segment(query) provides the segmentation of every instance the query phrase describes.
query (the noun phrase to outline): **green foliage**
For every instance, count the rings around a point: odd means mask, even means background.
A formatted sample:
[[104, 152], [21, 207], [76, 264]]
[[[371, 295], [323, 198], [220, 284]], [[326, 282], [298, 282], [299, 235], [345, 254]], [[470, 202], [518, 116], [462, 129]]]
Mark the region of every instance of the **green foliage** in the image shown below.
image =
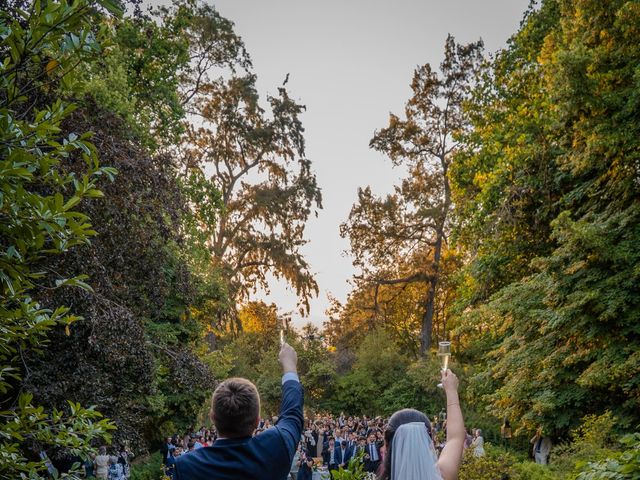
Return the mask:
[[301, 380], [305, 388], [305, 403], [308, 409], [316, 409], [321, 407], [323, 401], [332, 396], [335, 388], [336, 378], [336, 370], [332, 355], [323, 340], [319, 329], [311, 324], [303, 326], [299, 343], [294, 343], [298, 353], [298, 366]]
[[389, 415], [402, 408], [415, 408], [425, 412], [431, 416], [436, 414], [442, 409], [444, 397], [441, 389], [437, 388], [440, 366], [436, 361], [428, 358], [412, 363], [393, 340], [390, 334], [380, 329], [365, 336], [356, 355], [356, 359], [350, 372], [338, 378], [333, 396], [323, 403], [324, 407], [337, 413], [343, 411], [353, 414], [376, 414]]
[[[276, 415], [280, 405], [282, 368], [278, 361], [279, 341], [277, 325], [282, 325], [284, 320], [276, 316], [275, 311], [260, 301], [252, 305], [246, 305], [240, 309], [239, 315], [253, 331], [245, 331], [226, 344], [224, 348], [208, 355], [209, 360], [218, 362], [216, 368], [222, 374], [217, 378], [225, 378], [229, 376], [240, 376], [253, 381], [257, 386], [261, 396], [261, 404], [264, 415]], [[287, 340], [298, 352], [298, 373], [305, 389], [305, 407], [310, 410], [323, 409], [327, 407], [327, 399], [332, 398], [335, 387], [335, 370], [331, 356], [321, 339], [317, 328], [307, 324], [300, 335], [295, 332], [288, 332]]]
[[0, 478], [18, 478], [21, 474], [35, 479], [48, 478], [46, 466], [37, 454], [41, 451], [55, 452], [61, 450], [70, 455], [86, 458], [93, 449], [91, 443], [98, 440], [110, 441], [110, 431], [114, 428], [113, 424], [92, 408], [84, 408], [70, 401], [63, 411], [55, 409], [49, 412], [40, 406], [34, 406], [32, 394], [22, 393], [18, 399], [18, 404], [10, 410], [0, 412], [7, 422], [1, 426], [0, 433], [4, 439], [0, 465]]
[[157, 452], [142, 461], [136, 461], [131, 467], [131, 480], [164, 480], [162, 456], [160, 452]]
[[[308, 311], [310, 297], [317, 294], [318, 288], [300, 248], [305, 244], [304, 227], [307, 220], [321, 205], [321, 195], [310, 161], [305, 158], [304, 130], [300, 118], [305, 107], [293, 101], [284, 87], [278, 88], [278, 95], [267, 97], [268, 109], [261, 107], [254, 73], [206, 81], [192, 100], [193, 108], [204, 124], [190, 126], [183, 141], [187, 166], [191, 168], [212, 169], [216, 173], [211, 182], [221, 193], [222, 209], [219, 220], [213, 228], [207, 227], [207, 240], [217, 267], [229, 286], [230, 297], [238, 304], [247, 300], [256, 287], [267, 289], [269, 274], [288, 283], [297, 293], [301, 313]], [[219, 318], [220, 328], [236, 332], [242, 330], [232, 303], [228, 314]], [[194, 204], [196, 212], [200, 205]]]
[[583, 468], [581, 473], [575, 478], [578, 480], [594, 480], [613, 479], [617, 480], [628, 479], [636, 480], [640, 478], [640, 434], [637, 433], [624, 436], [621, 440], [624, 449], [622, 453], [599, 462], [590, 462]]
[[482, 363], [472, 383], [476, 396], [489, 403], [493, 415], [522, 419], [521, 426], [532, 428], [541, 423], [549, 433], [562, 437], [579, 424], [582, 416], [611, 409], [625, 429], [637, 424], [639, 408], [638, 263], [640, 224], [637, 177], [639, 96], [637, 70], [640, 48], [629, 35], [640, 30], [637, 2], [549, 1], [530, 11], [508, 48], [498, 54], [467, 108], [473, 125], [452, 168], [459, 241], [473, 257], [461, 283], [458, 310], [465, 313], [457, 332], [463, 339], [470, 360]]
[[[101, 35], [100, 58], [80, 42], [86, 55], [71, 82], [56, 81], [60, 64], [51, 64], [44, 75], [47, 95], [73, 99], [78, 108], [60, 124], [61, 133], [92, 131], [102, 163], [115, 167], [122, 173], [115, 182], [104, 188], [105, 200], [80, 205], [81, 214], [91, 218], [98, 234], [93, 240], [54, 259], [41, 259], [42, 270], [60, 272], [70, 284], [85, 280], [94, 290], [80, 293], [63, 289], [38, 288], [33, 297], [44, 305], [73, 304], [74, 312], [84, 318], [66, 332], [58, 331], [43, 357], [28, 356], [26, 363], [31, 375], [24, 379], [23, 386], [33, 391], [39, 403], [61, 409], [67, 398], [96, 405], [118, 425], [114, 441], [128, 440], [133, 448], [145, 450], [162, 434], [191, 428], [214, 384], [207, 354], [215, 345], [214, 323], [220, 311], [228, 308], [228, 289], [220, 270], [211, 267], [212, 257], [198, 228], [215, 225], [222, 201], [214, 183], [187, 166], [188, 175], [178, 178], [182, 166], [174, 148], [183, 130], [187, 104], [197, 83], [208, 75], [204, 70], [249, 66], [241, 41], [233, 32], [231, 22], [221, 17], [212, 7], [187, 1], [154, 11], [151, 19], [143, 16], [114, 20], [92, 10], [90, 33]], [[87, 169], [78, 154], [65, 164], [65, 174], [81, 179]], [[33, 72], [26, 72], [24, 78], [38, 78]]]
[[485, 448], [486, 454], [481, 457], [474, 457], [472, 448], [465, 450], [462, 464], [460, 469], [458, 478], [461, 480], [500, 480], [504, 478], [513, 478], [513, 467], [517, 460], [515, 456], [501, 449], [494, 447], [489, 444], [485, 444]]
[[123, 19], [111, 28], [111, 42], [101, 62], [90, 65], [85, 73], [88, 78], [85, 92], [95, 98], [99, 104], [122, 117], [130, 126], [142, 145], [153, 151], [178, 144], [180, 137], [184, 132], [184, 117], [187, 110], [187, 104], [206, 77], [215, 69], [232, 68], [239, 64], [246, 67], [249, 62], [242, 43], [233, 31], [233, 23], [219, 15], [213, 7], [193, 0], [184, 0], [173, 3], [171, 7], [161, 7], [151, 10], [150, 15]]
[[365, 414], [369, 414], [375, 410], [375, 402], [381, 390], [374, 380], [365, 371], [355, 370], [349, 374], [339, 377], [336, 386], [335, 394], [330, 404], [326, 405], [334, 412], [344, 411], [351, 412], [358, 415]]
[[638, 479], [640, 474], [640, 435], [636, 434], [623, 436], [620, 442], [624, 449], [619, 452], [610, 449], [614, 442], [608, 432], [612, 429], [611, 414], [606, 414], [599, 417], [588, 417], [582, 427], [574, 433], [573, 443], [553, 448], [550, 465], [539, 465], [528, 459], [523, 459], [514, 453], [485, 443], [486, 456], [480, 457], [473, 457], [473, 449], [466, 449], [460, 473], [459, 479], [492, 480], [506, 478], [513, 480], [549, 480], [564, 479], [568, 480], [615, 479]]
[[[116, 170], [99, 166], [96, 150], [87, 133], [63, 133], [62, 124], [75, 108], [74, 104], [39, 97], [56, 83], [68, 90], [79, 87], [73, 69], [101, 50], [99, 37], [92, 28], [90, 3], [79, 1], [71, 4], [65, 2], [35, 3], [29, 11], [15, 10], [23, 19], [19, 22], [4, 10], [0, 15], [0, 50], [3, 54], [0, 81], [0, 314], [2, 326], [0, 341], [0, 389], [6, 404], [0, 431], [3, 444], [0, 474], [3, 478], [45, 478], [47, 467], [38, 455], [42, 451], [63, 451], [86, 458], [91, 450], [91, 442], [108, 440], [113, 425], [92, 408], [84, 408], [73, 402], [67, 402], [59, 409], [46, 410], [33, 404], [33, 395], [21, 389], [25, 355], [40, 353], [53, 329], [64, 327], [68, 335], [71, 324], [82, 319], [63, 306], [44, 306], [33, 297], [39, 289], [61, 290], [72, 287], [90, 291], [85, 274], [66, 277], [41, 271], [43, 261], [88, 243], [91, 236], [95, 235], [87, 215], [76, 210], [79, 204], [103, 195], [96, 185], [101, 177], [113, 178]], [[84, 165], [80, 174], [68, 171], [65, 164], [77, 159]]]
[[516, 480], [557, 480], [562, 477], [559, 476], [555, 473], [547, 466], [538, 464], [531, 461], [522, 461], [517, 463], [513, 463], [511, 468], [512, 474], [511, 479]]
[[609, 410], [601, 415], [588, 415], [584, 417], [580, 426], [571, 432], [571, 441], [559, 444], [552, 449], [549, 469], [556, 475], [561, 478], [573, 479], [577, 473], [588, 463], [602, 461], [611, 456], [616, 456], [620, 453], [615, 450], [619, 440], [615, 432], [618, 428], [617, 420]]
[[332, 478], [335, 480], [363, 480], [368, 478], [368, 473], [364, 471], [364, 464], [363, 460], [364, 453], [361, 452], [351, 458], [346, 468], [339, 467], [341, 468], [332, 472]]

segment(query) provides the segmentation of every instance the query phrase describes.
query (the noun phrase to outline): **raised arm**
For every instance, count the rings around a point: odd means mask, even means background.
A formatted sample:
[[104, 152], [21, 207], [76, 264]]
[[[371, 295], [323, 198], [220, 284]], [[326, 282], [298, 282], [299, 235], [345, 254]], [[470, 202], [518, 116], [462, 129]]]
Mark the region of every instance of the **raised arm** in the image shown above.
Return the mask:
[[281, 433], [291, 457], [292, 458], [297, 445], [300, 440], [304, 421], [303, 408], [304, 396], [302, 387], [297, 374], [297, 354], [293, 348], [285, 342], [280, 349], [279, 360], [283, 368], [282, 387], [282, 398], [280, 412], [277, 423], [277, 427]]
[[464, 443], [466, 435], [463, 418], [460, 406], [458, 392], [458, 379], [449, 369], [442, 373], [442, 383], [445, 391], [447, 403], [447, 439], [437, 464], [444, 480], [456, 480], [462, 458], [464, 447]]

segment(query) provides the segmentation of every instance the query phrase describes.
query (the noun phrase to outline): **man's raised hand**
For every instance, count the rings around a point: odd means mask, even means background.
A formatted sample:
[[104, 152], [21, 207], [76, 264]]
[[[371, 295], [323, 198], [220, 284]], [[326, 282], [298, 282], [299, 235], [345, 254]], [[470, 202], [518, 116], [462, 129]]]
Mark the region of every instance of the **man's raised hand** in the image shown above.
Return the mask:
[[289, 344], [285, 342], [281, 347], [279, 354], [279, 360], [283, 368], [283, 372], [286, 373], [290, 372], [297, 373], [297, 354], [295, 350]]

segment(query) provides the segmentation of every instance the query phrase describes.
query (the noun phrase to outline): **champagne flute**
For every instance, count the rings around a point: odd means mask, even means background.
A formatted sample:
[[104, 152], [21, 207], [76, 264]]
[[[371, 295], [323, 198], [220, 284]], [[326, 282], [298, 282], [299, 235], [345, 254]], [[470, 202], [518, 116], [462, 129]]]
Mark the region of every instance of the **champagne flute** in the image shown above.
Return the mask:
[[[439, 349], [437, 355], [441, 358], [442, 364], [442, 370], [443, 374], [448, 368], [448, 365], [451, 354], [451, 342], [447, 341], [440, 341], [439, 344]], [[443, 388], [443, 384], [439, 383], [437, 386], [440, 388]]]
[[285, 341], [284, 333], [284, 329], [280, 329], [280, 346], [282, 347], [284, 345]]

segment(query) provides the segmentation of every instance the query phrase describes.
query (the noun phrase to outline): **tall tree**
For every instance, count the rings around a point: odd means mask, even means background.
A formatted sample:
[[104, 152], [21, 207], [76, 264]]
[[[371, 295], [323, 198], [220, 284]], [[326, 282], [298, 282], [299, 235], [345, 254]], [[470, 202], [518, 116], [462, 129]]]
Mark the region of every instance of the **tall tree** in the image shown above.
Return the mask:
[[462, 108], [479, 71], [482, 60], [483, 45], [481, 41], [465, 45], [457, 45], [452, 36], [448, 36], [439, 74], [428, 63], [415, 71], [412, 84], [413, 95], [406, 105], [404, 119], [391, 115], [388, 127], [377, 132], [371, 142], [371, 147], [387, 154], [395, 165], [407, 167], [408, 175], [392, 194], [383, 199], [375, 197], [369, 188], [359, 189], [358, 202], [351, 210], [349, 220], [341, 226], [341, 234], [349, 237], [355, 265], [362, 270], [361, 282], [376, 285], [394, 285], [420, 282], [428, 286], [422, 302], [420, 351], [423, 356], [431, 346], [431, 335], [443, 252], [446, 248], [449, 229], [449, 218], [452, 202], [449, 181], [449, 169], [458, 144], [457, 138], [467, 127], [467, 121]]
[[540, 51], [547, 35], [557, 27], [559, 15], [557, 2], [544, 2], [540, 9], [533, 5], [526, 13], [523, 28], [512, 37], [507, 48], [496, 53], [490, 68], [485, 69], [465, 108], [471, 127], [464, 134], [451, 169], [450, 177], [455, 208], [453, 212], [453, 237], [456, 247], [464, 251], [470, 260], [466, 269], [467, 276], [459, 293], [459, 310], [485, 300], [504, 286], [528, 273], [530, 261], [537, 256], [548, 254], [553, 247], [550, 223], [559, 212], [558, 202], [562, 194], [562, 185], [569, 180], [559, 174], [556, 159], [561, 150], [554, 138], [556, 124], [548, 105], [551, 101], [539, 60]]
[[[476, 261], [487, 257], [499, 260], [509, 269], [500, 281], [491, 285], [489, 302], [476, 295], [477, 308], [467, 308], [464, 321], [475, 337], [471, 345], [483, 344], [486, 364], [473, 383], [477, 393], [484, 393], [495, 413], [521, 419], [525, 428], [541, 424], [560, 437], [579, 424], [583, 415], [612, 409], [624, 427], [637, 425], [640, 399], [638, 249], [640, 231], [638, 117], [640, 109], [637, 67], [640, 51], [635, 37], [640, 30], [640, 12], [638, 2], [559, 1], [547, 0], [538, 11], [531, 12], [508, 50], [499, 57], [494, 69], [495, 93], [488, 116], [504, 115], [502, 124], [478, 117], [473, 126], [482, 142], [469, 157], [456, 159], [464, 189], [498, 228], [479, 228], [466, 242], [482, 246], [495, 245], [494, 252], [478, 248]], [[479, 217], [462, 215], [472, 225]], [[497, 193], [508, 192], [507, 202]], [[509, 66], [509, 75], [503, 75], [505, 63]]]
[[[71, 275], [88, 274], [93, 292], [57, 292], [43, 289], [37, 297], [49, 306], [64, 301], [85, 318], [67, 333], [56, 331], [54, 341], [41, 357], [30, 357], [27, 362], [32, 374], [25, 382], [43, 404], [58, 407], [68, 398], [99, 406], [119, 426], [115, 439], [127, 439], [133, 447], [145, 449], [171, 428], [189, 429], [213, 381], [210, 370], [196, 355], [204, 350], [202, 341], [208, 326], [201, 320], [225, 300], [224, 282], [216, 272], [203, 269], [201, 241], [192, 225], [199, 220], [214, 224], [219, 207], [219, 194], [194, 174], [180, 184], [176, 178], [178, 163], [165, 144], [180, 131], [177, 124], [184, 116], [176, 79], [188, 68], [189, 32], [204, 25], [210, 30], [218, 20], [223, 30], [229, 25], [209, 9], [189, 11], [183, 4], [155, 19], [126, 19], [121, 22], [96, 21], [108, 36], [111, 47], [100, 61], [88, 63], [79, 74], [85, 87], [59, 93], [74, 97], [79, 109], [64, 122], [63, 131], [92, 131], [95, 144], [104, 163], [115, 167], [123, 174], [103, 190], [107, 198], [82, 206], [82, 211], [93, 219], [97, 236], [92, 243], [41, 264], [47, 270]], [[237, 39], [211, 39], [210, 52], [234, 51]], [[85, 169], [80, 159], [69, 159], [64, 168], [78, 176]], [[200, 201], [202, 215], [196, 218], [188, 208], [187, 201]], [[151, 40], [154, 47], [140, 51], [140, 45]]]
[[[202, 122], [202, 126], [191, 125], [185, 138], [185, 162], [188, 167], [206, 169], [213, 174], [211, 181], [221, 193], [222, 212], [216, 226], [209, 229], [208, 244], [216, 266], [222, 271], [230, 286], [230, 298], [240, 301], [249, 297], [249, 293], [259, 287], [268, 290], [269, 275], [284, 280], [297, 291], [301, 311], [309, 310], [308, 300], [319, 291], [309, 266], [299, 249], [305, 244], [304, 233], [305, 223], [316, 208], [321, 208], [321, 195], [309, 160], [305, 158], [304, 131], [299, 117], [305, 108], [291, 99], [284, 87], [278, 88], [278, 95], [268, 97], [269, 112], [260, 106], [254, 74], [206, 82], [200, 86], [201, 93], [194, 97], [194, 107]], [[237, 315], [226, 315], [220, 318], [231, 330], [241, 330]]]

